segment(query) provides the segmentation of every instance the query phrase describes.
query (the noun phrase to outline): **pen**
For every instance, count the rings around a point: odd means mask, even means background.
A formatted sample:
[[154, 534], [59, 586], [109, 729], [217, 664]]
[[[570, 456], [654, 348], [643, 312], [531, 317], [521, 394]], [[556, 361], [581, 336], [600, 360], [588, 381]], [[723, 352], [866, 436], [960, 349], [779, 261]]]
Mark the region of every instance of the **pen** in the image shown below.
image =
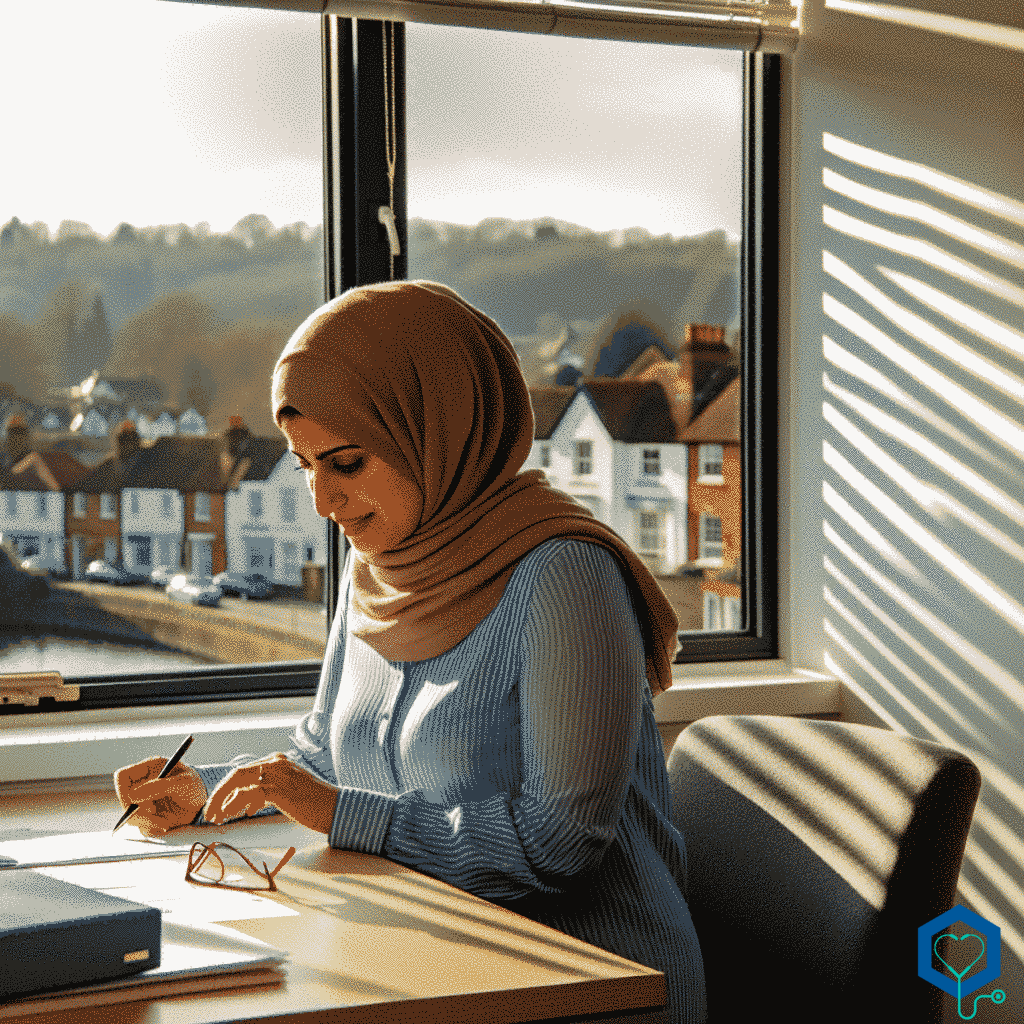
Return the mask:
[[[167, 762], [157, 777], [159, 780], [165, 778], [178, 763], [186, 752], [193, 740], [193, 736], [189, 735], [182, 743]], [[138, 809], [139, 804], [130, 804], [112, 830], [112, 834], [117, 831], [134, 812]]]

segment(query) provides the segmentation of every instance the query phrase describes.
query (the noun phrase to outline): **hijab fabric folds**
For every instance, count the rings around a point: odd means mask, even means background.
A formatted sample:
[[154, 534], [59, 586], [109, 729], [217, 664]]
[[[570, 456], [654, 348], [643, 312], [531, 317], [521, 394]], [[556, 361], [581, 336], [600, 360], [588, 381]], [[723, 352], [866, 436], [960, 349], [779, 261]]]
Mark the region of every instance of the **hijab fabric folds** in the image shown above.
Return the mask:
[[444, 285], [426, 281], [397, 281], [354, 288], [316, 310], [294, 333], [273, 370], [272, 406], [276, 421], [287, 405], [325, 429], [366, 449], [418, 484], [425, 500], [419, 527], [398, 548], [375, 555], [354, 554], [352, 577], [352, 616], [347, 628], [390, 661], [422, 661], [446, 652], [464, 639], [497, 605], [518, 561], [542, 542], [557, 537], [598, 543], [611, 551], [620, 564], [643, 635], [648, 679], [654, 695], [671, 686], [671, 662], [677, 648], [678, 623], [673, 609], [648, 569], [619, 536], [568, 495], [549, 486], [542, 471], [519, 472], [532, 447], [535, 420], [516, 351], [496, 323]]

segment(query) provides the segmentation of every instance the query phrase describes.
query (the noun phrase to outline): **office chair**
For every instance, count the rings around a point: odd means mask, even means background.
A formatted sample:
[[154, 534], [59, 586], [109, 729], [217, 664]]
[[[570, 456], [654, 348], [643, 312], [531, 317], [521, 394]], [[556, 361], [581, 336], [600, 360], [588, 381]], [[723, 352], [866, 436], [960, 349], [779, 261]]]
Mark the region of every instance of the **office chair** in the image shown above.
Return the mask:
[[967, 835], [980, 787], [980, 771], [966, 756], [937, 744], [878, 728], [835, 722], [771, 716], [712, 716], [690, 724], [679, 736], [667, 761], [676, 824], [685, 838], [687, 857], [686, 897], [702, 949], [708, 993], [708, 1024], [760, 1022], [778, 1014], [792, 1024], [821, 1020], [849, 1022], [896, 1021], [919, 1024], [941, 1020], [941, 991], [917, 976], [918, 928], [953, 905]]

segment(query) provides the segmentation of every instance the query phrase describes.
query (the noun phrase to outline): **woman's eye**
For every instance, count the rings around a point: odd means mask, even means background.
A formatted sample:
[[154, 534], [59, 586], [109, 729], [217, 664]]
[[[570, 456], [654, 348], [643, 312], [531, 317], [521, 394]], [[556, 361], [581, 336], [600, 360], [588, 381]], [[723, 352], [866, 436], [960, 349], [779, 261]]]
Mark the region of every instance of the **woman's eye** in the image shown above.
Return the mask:
[[332, 469], [344, 475], [351, 475], [356, 473], [363, 465], [364, 459], [361, 457], [354, 461], [347, 463], [342, 463], [332, 460], [331, 465]]

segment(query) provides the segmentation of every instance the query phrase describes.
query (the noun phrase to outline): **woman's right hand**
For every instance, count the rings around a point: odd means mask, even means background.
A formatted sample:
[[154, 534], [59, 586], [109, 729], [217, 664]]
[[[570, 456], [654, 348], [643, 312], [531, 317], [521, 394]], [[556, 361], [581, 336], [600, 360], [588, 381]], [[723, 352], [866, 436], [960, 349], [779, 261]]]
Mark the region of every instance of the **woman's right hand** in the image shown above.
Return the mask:
[[163, 780], [157, 777], [168, 759], [156, 757], [120, 769], [114, 773], [115, 790], [122, 807], [126, 810], [131, 803], [139, 804], [139, 808], [125, 824], [135, 825], [144, 836], [151, 837], [159, 836], [174, 828], [190, 824], [206, 803], [207, 793], [201, 778], [193, 768], [179, 763]]

